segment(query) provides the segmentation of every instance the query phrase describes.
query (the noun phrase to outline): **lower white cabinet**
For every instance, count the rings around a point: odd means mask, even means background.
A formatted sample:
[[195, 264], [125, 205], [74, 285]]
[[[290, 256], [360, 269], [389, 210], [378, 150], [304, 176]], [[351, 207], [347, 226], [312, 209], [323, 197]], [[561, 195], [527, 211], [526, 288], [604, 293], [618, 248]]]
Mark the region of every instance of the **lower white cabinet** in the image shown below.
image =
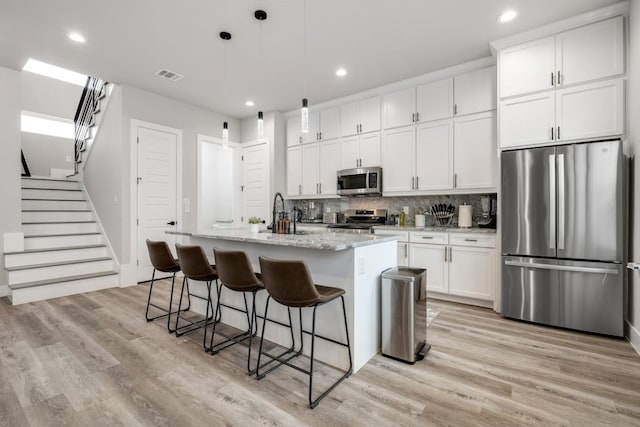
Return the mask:
[[374, 234], [385, 235], [398, 235], [399, 237], [397, 244], [397, 266], [410, 266], [410, 253], [409, 234], [408, 232], [392, 230], [393, 229], [376, 229]]
[[448, 246], [444, 245], [423, 244], [419, 243], [412, 243], [410, 250], [411, 257], [410, 266], [423, 268], [427, 268], [427, 290], [442, 293], [448, 293], [449, 285], [448, 287], [449, 267], [446, 260], [447, 256]]
[[448, 292], [453, 295], [473, 298], [485, 300], [494, 300], [494, 295], [496, 272], [496, 258], [495, 249], [488, 248], [453, 246], [449, 246], [449, 287]]

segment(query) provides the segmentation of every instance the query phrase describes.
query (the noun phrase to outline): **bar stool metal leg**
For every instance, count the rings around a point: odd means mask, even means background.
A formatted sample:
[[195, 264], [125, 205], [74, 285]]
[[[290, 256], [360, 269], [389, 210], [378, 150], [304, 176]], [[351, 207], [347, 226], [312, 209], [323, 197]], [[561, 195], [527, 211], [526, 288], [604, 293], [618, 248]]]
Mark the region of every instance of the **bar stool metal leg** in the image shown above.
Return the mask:
[[[213, 324], [213, 328], [209, 346], [207, 351], [210, 351], [213, 356], [220, 351], [230, 346], [249, 338], [249, 346], [253, 335], [253, 324], [252, 319], [255, 314], [255, 311], [251, 313], [249, 311], [246, 296], [246, 292], [243, 292], [244, 303], [245, 307], [244, 311], [247, 317], [248, 329], [219, 343], [213, 345], [216, 328], [216, 323]], [[221, 292], [224, 285], [221, 285], [218, 294], [216, 306], [216, 312], [215, 316], [217, 317], [220, 312], [221, 302]], [[253, 292], [254, 296], [254, 309], [255, 307], [255, 292]], [[248, 369], [249, 373], [252, 374], [251, 369]], [[249, 359], [250, 357], [250, 347], [249, 349]], [[235, 308], [237, 310], [243, 310]]]
[[[171, 328], [171, 316], [178, 313], [178, 311], [172, 311], [173, 305], [173, 294], [175, 286], [175, 280], [176, 272], [172, 272], [172, 279], [169, 302], [168, 308], [161, 307], [151, 302], [152, 295], [153, 291], [153, 287], [155, 282], [156, 269], [154, 268], [150, 285], [145, 315], [147, 322], [150, 322], [160, 318], [167, 317], [167, 329], [169, 333], [173, 333], [176, 330]], [[154, 307], [164, 312], [164, 314], [158, 315], [153, 317], [149, 317], [149, 307]], [[190, 308], [188, 307], [181, 311], [186, 311]]]
[[[178, 337], [198, 329], [214, 319], [213, 314], [213, 305], [211, 299], [211, 291], [210, 293], [211, 282], [207, 282], [208, 293], [206, 298], [190, 293], [188, 289], [188, 280], [186, 276], [184, 277], [180, 295], [175, 332], [177, 337]], [[180, 314], [182, 306], [182, 302], [184, 295], [185, 286], [187, 287], [188, 299], [191, 296], [207, 301], [206, 314], [205, 319], [194, 322], [184, 319], [188, 324], [184, 326], [178, 326], [180, 321]], [[211, 306], [211, 317], [209, 317], [209, 309]], [[220, 286], [219, 285], [216, 279], [216, 286]], [[206, 341], [206, 329], [205, 331], [205, 343]]]

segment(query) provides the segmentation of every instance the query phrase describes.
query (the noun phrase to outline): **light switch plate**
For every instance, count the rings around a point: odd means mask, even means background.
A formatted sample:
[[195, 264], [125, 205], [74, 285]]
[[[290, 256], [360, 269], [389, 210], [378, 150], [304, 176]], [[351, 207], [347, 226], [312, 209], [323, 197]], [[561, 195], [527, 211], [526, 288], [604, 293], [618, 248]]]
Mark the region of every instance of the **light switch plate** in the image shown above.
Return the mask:
[[185, 213], [190, 213], [190, 199], [188, 198], [184, 198], [183, 201], [183, 208]]
[[358, 260], [358, 274], [361, 275], [365, 274], [365, 261], [364, 257], [359, 257]]

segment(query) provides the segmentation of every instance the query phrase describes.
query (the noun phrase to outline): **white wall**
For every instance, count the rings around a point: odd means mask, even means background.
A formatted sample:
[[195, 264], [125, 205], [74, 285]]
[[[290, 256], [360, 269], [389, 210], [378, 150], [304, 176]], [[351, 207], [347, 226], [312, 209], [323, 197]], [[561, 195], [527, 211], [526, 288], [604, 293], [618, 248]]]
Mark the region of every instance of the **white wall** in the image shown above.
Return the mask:
[[122, 203], [127, 200], [122, 197], [124, 176], [128, 176], [128, 172], [124, 168], [123, 156], [128, 156], [128, 152], [123, 147], [128, 147], [128, 143], [122, 140], [122, 92], [120, 87], [115, 86], [111, 94], [108, 106], [101, 121], [98, 133], [92, 145], [89, 157], [85, 159], [84, 176], [83, 180], [89, 196], [94, 205], [95, 211], [114, 252], [115, 257], [120, 261], [122, 257], [123, 246], [128, 247], [128, 240], [123, 243], [122, 224], [124, 218], [128, 218], [128, 212], [124, 212], [129, 203]]
[[74, 140], [69, 139], [29, 133], [21, 133], [21, 144], [30, 172], [32, 176], [50, 176], [50, 172], [51, 168], [73, 170], [74, 166], [73, 162], [74, 156]]
[[[640, 165], [638, 157], [640, 153], [640, 122], [638, 118], [640, 114], [640, 0], [632, 0], [630, 4], [629, 23], [629, 73], [628, 102], [629, 108], [627, 119], [629, 126], [629, 135], [628, 154], [632, 159], [629, 180], [630, 201], [629, 220], [630, 224], [629, 237], [629, 259], [636, 262], [640, 262]], [[630, 270], [629, 275], [626, 315], [630, 328], [628, 335], [638, 351], [640, 351], [640, 272]]]
[[[131, 236], [135, 238], [135, 230], [131, 230], [129, 209], [130, 187], [132, 180], [130, 173], [130, 128], [132, 119], [153, 123], [182, 130], [183, 134], [183, 198], [190, 199], [191, 212], [187, 213], [183, 212], [183, 221], [177, 228], [189, 230], [196, 228], [197, 206], [197, 134], [221, 137], [223, 123], [226, 119], [222, 114], [184, 103], [176, 100], [128, 86], [123, 86], [122, 111], [122, 136], [123, 146], [122, 169], [124, 170], [122, 196], [123, 211], [122, 222], [122, 263], [128, 263], [131, 259], [129, 244]], [[239, 120], [228, 118], [229, 128], [229, 141], [240, 141]]]
[[[0, 128], [2, 132], [2, 154], [0, 158], [0, 187], [1, 191], [0, 195], [3, 205], [0, 211], [0, 235], [9, 232], [21, 232], [21, 205], [20, 176], [21, 172], [20, 161], [20, 72], [0, 67]], [[0, 295], [8, 294], [7, 275], [4, 269], [4, 249], [0, 245]]]

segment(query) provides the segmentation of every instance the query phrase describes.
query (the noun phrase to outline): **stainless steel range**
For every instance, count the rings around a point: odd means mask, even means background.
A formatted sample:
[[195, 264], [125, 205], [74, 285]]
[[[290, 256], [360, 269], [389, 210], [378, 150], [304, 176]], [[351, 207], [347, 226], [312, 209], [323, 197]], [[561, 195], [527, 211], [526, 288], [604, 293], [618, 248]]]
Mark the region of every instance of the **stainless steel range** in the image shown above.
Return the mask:
[[345, 211], [345, 223], [333, 224], [328, 225], [327, 228], [336, 232], [345, 232], [371, 234], [375, 225], [383, 225], [386, 223], [387, 215], [387, 210], [383, 209], [351, 209]]

